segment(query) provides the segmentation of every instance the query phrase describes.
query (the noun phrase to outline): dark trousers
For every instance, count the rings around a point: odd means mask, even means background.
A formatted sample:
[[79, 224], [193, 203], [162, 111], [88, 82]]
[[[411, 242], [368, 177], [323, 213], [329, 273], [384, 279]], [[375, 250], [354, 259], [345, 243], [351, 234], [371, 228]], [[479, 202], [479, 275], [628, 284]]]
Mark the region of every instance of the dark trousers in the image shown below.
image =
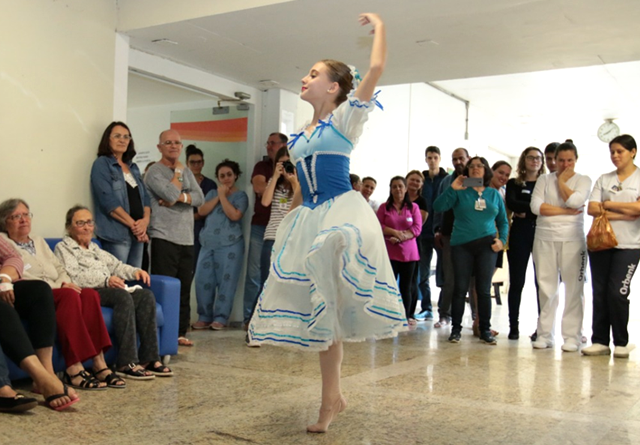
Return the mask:
[[497, 253], [490, 249], [495, 236], [488, 236], [460, 245], [451, 246], [453, 264], [455, 280], [452, 304], [452, 330], [461, 332], [465, 305], [465, 296], [469, 289], [469, 285], [472, 274], [475, 278], [477, 297], [477, 315], [479, 319], [479, 327], [481, 332], [488, 332], [491, 326], [490, 322], [491, 314], [491, 284], [496, 262]]
[[417, 291], [419, 291], [422, 297], [421, 312], [427, 311], [431, 312], [433, 311], [430, 285], [429, 280], [431, 273], [431, 262], [433, 257], [433, 253], [435, 249], [434, 238], [422, 237], [419, 239], [420, 255], [420, 260], [418, 266], [418, 272], [416, 275], [417, 290], [416, 288], [416, 300], [417, 298]]
[[[535, 235], [535, 222], [528, 219], [518, 218], [514, 218], [511, 228], [509, 240], [509, 248], [507, 252], [509, 267], [509, 273], [510, 285], [508, 295], [509, 317], [510, 326], [512, 330], [518, 330], [520, 308], [522, 291], [526, 281], [526, 275], [529, 259], [532, 255], [533, 243]], [[538, 288], [537, 280], [534, 267], [534, 281], [536, 288], [536, 295]], [[538, 300], [538, 314], [540, 311]]]
[[[53, 346], [56, 330], [56, 318], [53, 294], [49, 285], [43, 281], [32, 280], [14, 282], [15, 302], [13, 307], [4, 301], [0, 301], [0, 344], [8, 357], [19, 366], [26, 357], [36, 354], [34, 350]], [[28, 331], [25, 331], [21, 318], [27, 321]]]
[[191, 288], [194, 272], [194, 249], [193, 245], [180, 245], [158, 238], [151, 239], [151, 270], [153, 274], [169, 276], [176, 278], [180, 281], [180, 305], [179, 336], [184, 336], [188, 329], [190, 322], [190, 310]]
[[403, 262], [399, 261], [391, 260], [392, 267], [396, 281], [399, 276], [399, 289], [401, 294], [406, 315], [407, 318], [413, 318], [416, 306], [416, 303], [413, 299], [411, 289], [417, 264], [416, 261]]
[[602, 344], [608, 346], [610, 342], [610, 331], [613, 335], [614, 346], [626, 346], [628, 342], [628, 331], [630, 283], [637, 267], [640, 256], [640, 249], [610, 249], [598, 252], [589, 252], [589, 259], [592, 276], [593, 302], [592, 343]]
[[[122, 367], [131, 363], [144, 363], [159, 361], [156, 315], [156, 302], [155, 297], [149, 289], [139, 289], [131, 293], [123, 289], [115, 288], [97, 288], [102, 306], [113, 308], [113, 324], [115, 339], [119, 347], [117, 361], [117, 367]], [[138, 352], [137, 341], [138, 334], [140, 338], [140, 348]]]

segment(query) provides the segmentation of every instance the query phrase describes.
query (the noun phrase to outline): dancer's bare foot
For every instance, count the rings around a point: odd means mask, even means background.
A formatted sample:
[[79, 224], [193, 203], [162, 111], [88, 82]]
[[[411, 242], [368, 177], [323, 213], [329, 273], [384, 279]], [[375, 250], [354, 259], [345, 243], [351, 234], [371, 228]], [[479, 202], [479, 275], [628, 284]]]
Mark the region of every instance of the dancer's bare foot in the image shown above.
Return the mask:
[[338, 414], [346, 409], [347, 403], [346, 399], [341, 395], [340, 398], [334, 403], [325, 408], [321, 406], [319, 413], [319, 418], [317, 423], [307, 427], [307, 432], [314, 433], [325, 433], [331, 423]]

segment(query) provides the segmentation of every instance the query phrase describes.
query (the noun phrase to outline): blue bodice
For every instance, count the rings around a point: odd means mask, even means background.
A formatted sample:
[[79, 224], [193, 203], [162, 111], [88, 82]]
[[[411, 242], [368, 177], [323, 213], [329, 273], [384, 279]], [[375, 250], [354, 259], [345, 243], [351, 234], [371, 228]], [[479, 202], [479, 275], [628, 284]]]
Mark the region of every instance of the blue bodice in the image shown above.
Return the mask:
[[330, 118], [328, 122], [321, 121], [308, 139], [304, 131], [295, 135], [290, 144], [290, 152], [292, 160], [295, 163], [303, 197], [303, 205], [310, 208], [314, 208], [335, 197], [352, 190], [349, 176], [350, 168], [350, 154], [354, 145], [334, 127]]

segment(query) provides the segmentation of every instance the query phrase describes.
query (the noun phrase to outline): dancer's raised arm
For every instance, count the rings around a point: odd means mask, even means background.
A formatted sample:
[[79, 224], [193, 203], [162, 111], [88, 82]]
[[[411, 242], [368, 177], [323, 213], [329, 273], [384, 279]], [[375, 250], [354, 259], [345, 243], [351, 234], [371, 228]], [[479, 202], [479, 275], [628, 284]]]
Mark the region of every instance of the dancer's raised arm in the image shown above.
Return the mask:
[[370, 61], [370, 67], [354, 94], [355, 97], [364, 102], [370, 101], [375, 91], [376, 85], [384, 70], [387, 56], [386, 37], [386, 32], [384, 23], [378, 15], [373, 13], [364, 13], [359, 16], [359, 22], [363, 25], [371, 24], [373, 28], [371, 32], [374, 36]]

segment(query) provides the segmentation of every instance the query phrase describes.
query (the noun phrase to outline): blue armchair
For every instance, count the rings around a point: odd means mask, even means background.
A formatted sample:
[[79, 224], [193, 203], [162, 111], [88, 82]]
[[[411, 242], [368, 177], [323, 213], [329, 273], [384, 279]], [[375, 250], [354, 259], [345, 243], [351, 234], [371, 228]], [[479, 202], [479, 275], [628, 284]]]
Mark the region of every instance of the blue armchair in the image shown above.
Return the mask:
[[[151, 275], [151, 289], [156, 299], [156, 312], [159, 346], [159, 354], [167, 364], [170, 356], [177, 354], [178, 346], [179, 313], [180, 299], [180, 283], [178, 279], [159, 275]], [[102, 311], [104, 320], [108, 331], [112, 337], [113, 347], [104, 355], [108, 364], [115, 363], [118, 347], [113, 337], [112, 309], [103, 307]], [[64, 359], [57, 343], [53, 352], [53, 366], [56, 371], [64, 371], [66, 368]], [[26, 373], [7, 358], [11, 380], [29, 377]], [[52, 250], [61, 239], [57, 238], [50, 238], [46, 240]], [[100, 241], [94, 240], [98, 245]]]

